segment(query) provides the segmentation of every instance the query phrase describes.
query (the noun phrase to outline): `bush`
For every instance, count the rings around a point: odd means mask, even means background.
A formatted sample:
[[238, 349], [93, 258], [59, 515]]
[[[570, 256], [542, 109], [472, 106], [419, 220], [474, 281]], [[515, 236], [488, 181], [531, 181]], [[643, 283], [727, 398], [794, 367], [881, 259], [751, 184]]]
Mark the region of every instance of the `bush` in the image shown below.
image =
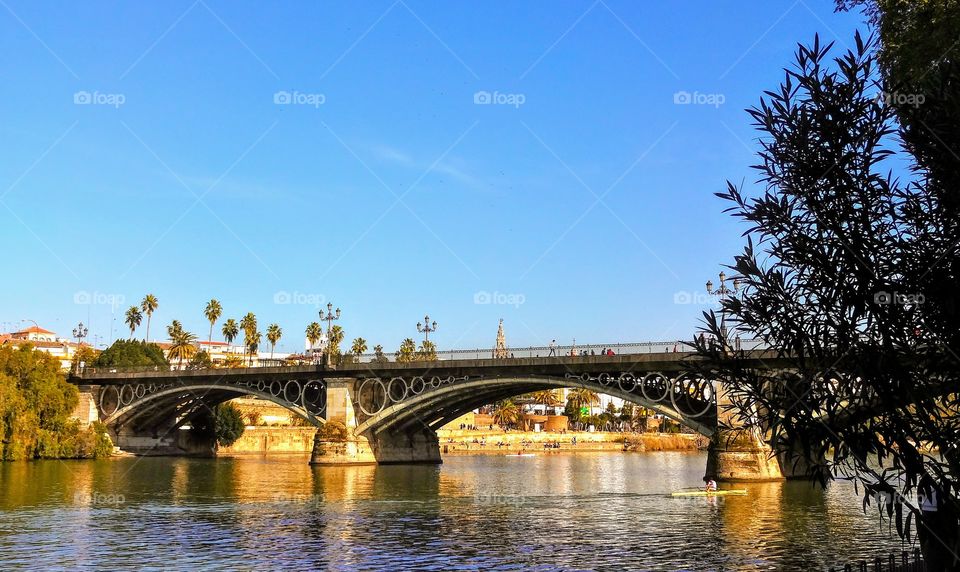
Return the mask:
[[201, 439], [213, 439], [218, 447], [227, 447], [233, 444], [243, 435], [245, 427], [242, 414], [238, 407], [231, 403], [223, 403], [201, 413], [191, 421], [191, 433]]
[[337, 421], [328, 421], [321, 426], [318, 430], [318, 434], [321, 440], [327, 441], [342, 442], [346, 441], [349, 437], [349, 432], [345, 425]]

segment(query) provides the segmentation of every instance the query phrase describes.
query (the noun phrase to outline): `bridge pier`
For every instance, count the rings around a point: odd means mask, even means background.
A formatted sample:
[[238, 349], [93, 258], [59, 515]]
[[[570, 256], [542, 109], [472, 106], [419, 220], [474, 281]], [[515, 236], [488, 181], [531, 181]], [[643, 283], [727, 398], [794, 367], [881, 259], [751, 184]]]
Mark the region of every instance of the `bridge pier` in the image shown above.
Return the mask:
[[439, 441], [434, 431], [428, 428], [422, 428], [399, 431], [378, 431], [371, 429], [359, 435], [356, 431], [358, 424], [354, 404], [355, 400], [356, 382], [352, 379], [327, 379], [327, 423], [341, 423], [346, 429], [346, 436], [342, 438], [331, 438], [330, 434], [322, 428], [317, 431], [310, 463], [316, 465], [431, 463], [441, 463]]
[[783, 480], [784, 476], [772, 448], [751, 431], [718, 430], [712, 437], [709, 446], [705, 478], [729, 482], [742, 482], [749, 481], [758, 482]]

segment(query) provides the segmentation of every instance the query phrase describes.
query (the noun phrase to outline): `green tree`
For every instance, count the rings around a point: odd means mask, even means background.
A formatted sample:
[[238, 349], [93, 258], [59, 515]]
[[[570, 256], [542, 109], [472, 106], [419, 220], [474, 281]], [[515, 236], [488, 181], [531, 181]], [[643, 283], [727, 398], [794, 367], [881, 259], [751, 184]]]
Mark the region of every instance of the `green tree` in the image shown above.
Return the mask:
[[365, 339], [361, 337], [358, 337], [353, 340], [351, 347], [351, 352], [354, 358], [354, 362], [359, 363], [360, 361], [360, 357], [367, 349], [367, 343]]
[[411, 338], [407, 338], [402, 341], [399, 349], [395, 355], [395, 360], [400, 363], [403, 363], [415, 361], [416, 357], [416, 344]]
[[[825, 483], [838, 474], [850, 475], [863, 486], [865, 506], [876, 498], [904, 538], [917, 530], [928, 569], [957, 570], [955, 555], [960, 553], [960, 448], [956, 447], [960, 430], [960, 360], [951, 348], [957, 348], [957, 284], [960, 217], [956, 217], [958, 169], [945, 168], [960, 161], [943, 141], [926, 141], [909, 125], [900, 132], [910, 156], [896, 156], [896, 110], [877, 97], [874, 47], [857, 36], [855, 48], [831, 60], [831, 46], [802, 45], [780, 88], [771, 91], [749, 112], [761, 134], [761, 154], [756, 166], [763, 189], [753, 198], [731, 182], [720, 195], [732, 215], [748, 225], [746, 244], [731, 266], [744, 288], [741, 296], [724, 298], [720, 315], [705, 313], [705, 329], [721, 341], [731, 328], [763, 340], [790, 365], [774, 371], [752, 369], [736, 354], [698, 342], [696, 350], [714, 366], [709, 374], [728, 389], [732, 419], [727, 428], [768, 436], [787, 470], [798, 468]], [[939, 86], [953, 101], [920, 108], [941, 119], [951, 117], [950, 110], [938, 111], [939, 104], [957, 106], [956, 56], [947, 56], [949, 66], [932, 69]], [[921, 492], [940, 503], [935, 512], [920, 512], [912, 501]], [[907, 163], [908, 180], [890, 176], [890, 161]], [[958, 123], [947, 126], [957, 138]]]
[[212, 359], [207, 351], [203, 350], [199, 350], [193, 354], [188, 365], [188, 369], [204, 369], [213, 367]]
[[108, 348], [99, 354], [94, 364], [99, 367], [113, 367], [168, 366], [169, 363], [162, 350], [158, 345], [140, 340], [122, 340], [118, 339]]
[[145, 340], [149, 341], [150, 324], [152, 315], [158, 307], [158, 301], [155, 295], [147, 293], [141, 302], [140, 309], [147, 315], [147, 323]]
[[577, 409], [585, 407], [592, 412], [592, 408], [600, 402], [600, 398], [598, 392], [583, 388], [576, 388], [569, 391], [568, 399], [572, 401]]
[[207, 304], [204, 311], [204, 314], [210, 325], [208, 341], [212, 341], [212, 332], [215, 324], [222, 314], [222, 307], [220, 302], [215, 299], [211, 299]]
[[135, 330], [142, 323], [142, 314], [140, 310], [137, 306], [130, 306], [125, 314], [125, 322], [130, 330], [130, 339], [133, 338]]
[[57, 360], [44, 352], [34, 350], [30, 343], [16, 348], [0, 345], [0, 460], [18, 460], [48, 458], [85, 458], [108, 456], [113, 449], [102, 425], [97, 423], [85, 428], [71, 415], [79, 400], [77, 387], [67, 383]]
[[245, 343], [250, 355], [250, 365], [252, 365], [254, 357], [256, 357], [260, 345], [262, 340], [262, 336], [261, 332], [255, 330], [245, 337]]
[[373, 362], [378, 364], [382, 363], [386, 363], [390, 360], [384, 355], [382, 345], [378, 344], [374, 348], [374, 355]]
[[276, 345], [282, 337], [282, 330], [278, 324], [275, 323], [268, 326], [266, 333], [267, 340], [268, 340], [271, 346], [271, 351], [270, 355], [272, 360], [274, 351]]
[[206, 408], [191, 420], [191, 433], [198, 438], [212, 440], [217, 447], [227, 447], [233, 444], [243, 435], [245, 428], [242, 414], [237, 406], [228, 402], [210, 408]]
[[239, 327], [237, 323], [234, 319], [230, 318], [225, 321], [221, 331], [227, 344], [232, 344], [238, 335], [239, 333]]

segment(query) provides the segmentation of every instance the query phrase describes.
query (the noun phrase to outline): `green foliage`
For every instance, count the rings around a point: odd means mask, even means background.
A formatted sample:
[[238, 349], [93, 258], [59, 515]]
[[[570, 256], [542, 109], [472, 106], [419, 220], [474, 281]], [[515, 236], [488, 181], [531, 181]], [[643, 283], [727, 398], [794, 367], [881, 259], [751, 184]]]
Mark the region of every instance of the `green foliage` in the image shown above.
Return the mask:
[[386, 363], [390, 360], [384, 355], [382, 345], [378, 344], [374, 348], [374, 352], [375, 354], [373, 360], [374, 363]]
[[418, 361], [437, 361], [436, 349], [434, 343], [428, 340], [425, 340], [418, 349], [415, 358]]
[[191, 433], [202, 439], [213, 439], [219, 447], [227, 447], [233, 444], [243, 435], [245, 427], [242, 413], [236, 405], [228, 402], [216, 406], [212, 409], [207, 408], [191, 420]]
[[[816, 38], [811, 46], [801, 46], [780, 87], [769, 91], [749, 112], [762, 136], [757, 170], [761, 188], [748, 192], [730, 182], [721, 196], [731, 214], [747, 226], [746, 245], [730, 267], [744, 287], [740, 295], [723, 298], [721, 313], [705, 312], [706, 331], [721, 342], [731, 327], [780, 351], [788, 366], [777, 370], [753, 369], [737, 354], [698, 341], [697, 348], [705, 363], [718, 364], [708, 374], [728, 387], [730, 429], [755, 430], [768, 437], [788, 467], [803, 467], [822, 482], [847, 475], [862, 486], [865, 506], [878, 499], [880, 512], [895, 521], [899, 536], [908, 539], [929, 520], [911, 501], [921, 492], [937, 500], [937, 542], [923, 547], [927, 562], [951, 560], [960, 548], [960, 450], [957, 446], [960, 429], [960, 360], [954, 350], [960, 341], [957, 277], [960, 272], [960, 158], [955, 151], [960, 133], [960, 72], [955, 55], [948, 55], [935, 67], [925, 65], [936, 49], [920, 56], [888, 53], [880, 57], [916, 60], [932, 84], [917, 85], [926, 102], [898, 108], [877, 97], [877, 47], [857, 36], [855, 47], [835, 57]], [[915, 35], [949, 33], [951, 47], [960, 39], [960, 27], [933, 31], [931, 18], [921, 17]], [[881, 2], [885, 6], [919, 14], [937, 2]], [[909, 63], [901, 79], [888, 74], [887, 82], [911, 77], [915, 71]], [[901, 165], [903, 176], [890, 176], [890, 165]], [[880, 49], [900, 50], [897, 43]], [[928, 569], [947, 569], [938, 563]]]
[[168, 366], [169, 364], [161, 348], [155, 344], [136, 340], [117, 340], [97, 357], [94, 365], [101, 367], [113, 367], [158, 366]]
[[397, 362], [402, 363], [415, 361], [416, 357], [416, 343], [410, 338], [406, 338], [402, 342], [400, 347], [396, 353], [395, 358]]
[[77, 350], [72, 359], [72, 368], [75, 370], [81, 362], [86, 365], [91, 365], [95, 363], [100, 352], [99, 352], [87, 345], [83, 345]]
[[59, 361], [43, 352], [35, 351], [27, 344], [16, 349], [0, 345], [0, 460], [19, 460], [41, 458], [85, 458], [109, 455], [113, 446], [100, 423], [87, 428], [82, 428], [79, 421], [70, 417], [79, 400], [77, 387], [67, 383], [60, 369]]
[[318, 432], [320, 439], [325, 441], [344, 442], [349, 438], [349, 431], [343, 423], [336, 421], [328, 421], [321, 426], [318, 430]]
[[200, 369], [214, 367], [209, 353], [205, 350], [201, 350], [196, 352], [190, 360], [189, 364], [189, 368], [194, 369]]

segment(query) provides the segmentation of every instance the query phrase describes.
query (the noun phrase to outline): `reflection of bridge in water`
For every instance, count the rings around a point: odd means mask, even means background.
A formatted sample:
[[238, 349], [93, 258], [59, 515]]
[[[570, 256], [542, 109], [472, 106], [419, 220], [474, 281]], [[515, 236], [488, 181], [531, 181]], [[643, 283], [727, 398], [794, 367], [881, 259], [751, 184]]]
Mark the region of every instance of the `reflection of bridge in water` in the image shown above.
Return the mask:
[[[326, 421], [338, 421], [349, 429], [347, 441], [328, 442], [318, 437], [312, 460], [318, 464], [440, 462], [437, 428], [487, 403], [535, 391], [559, 388], [582, 388], [614, 396], [661, 413], [713, 439], [710, 471], [727, 478], [779, 478], [767, 456], [767, 450], [758, 442], [725, 447], [717, 429], [725, 391], [705, 374], [703, 358], [690, 352], [674, 351], [672, 341], [637, 344], [581, 345], [578, 350], [611, 348], [614, 355], [549, 355], [550, 347], [511, 349], [512, 357], [492, 360], [492, 349], [460, 350], [438, 353], [438, 361], [392, 362], [363, 359], [358, 363], [222, 369], [129, 368], [87, 368], [70, 379], [93, 397], [101, 420], [107, 425], [116, 443], [123, 449], [142, 454], [168, 454], [210, 451], [210, 444], [192, 442], [189, 434], [178, 430], [208, 408], [241, 395], [253, 395], [284, 406], [319, 427]], [[743, 353], [748, 367], [769, 369], [781, 362], [773, 353], [744, 342]], [[556, 347], [556, 353], [571, 353], [572, 346]]]

